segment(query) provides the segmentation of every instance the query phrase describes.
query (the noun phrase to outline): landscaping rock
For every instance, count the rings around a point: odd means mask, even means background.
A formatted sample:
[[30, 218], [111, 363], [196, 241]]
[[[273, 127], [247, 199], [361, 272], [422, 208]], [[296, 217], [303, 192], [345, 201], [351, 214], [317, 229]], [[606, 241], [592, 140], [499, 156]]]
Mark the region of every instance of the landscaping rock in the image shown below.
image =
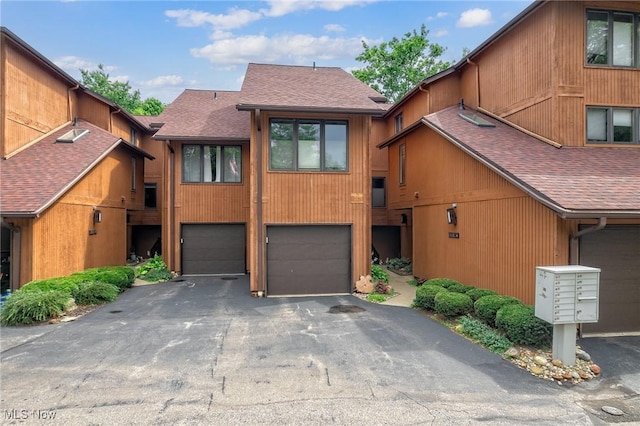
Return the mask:
[[594, 364], [589, 367], [594, 374], [599, 375], [601, 371], [601, 369], [598, 365]]
[[591, 357], [588, 353], [581, 349], [576, 349], [576, 357], [579, 359], [586, 361], [591, 361]]
[[534, 365], [530, 367], [530, 372], [535, 375], [538, 376], [542, 376], [544, 373], [544, 369], [539, 366], [535, 365]]
[[537, 365], [542, 366], [546, 366], [548, 363], [547, 359], [544, 357], [539, 355], [534, 357], [534, 361]]
[[516, 358], [520, 356], [520, 352], [517, 348], [513, 347], [511, 347], [505, 352], [505, 356], [509, 357], [510, 358]]
[[562, 361], [563, 360], [556, 359], [552, 360], [552, 365], [554, 365], [556, 367], [560, 367], [560, 368], [564, 366], [564, 365]]
[[602, 412], [603, 411], [614, 416], [621, 416], [625, 414], [623, 411], [615, 407], [611, 406], [603, 406], [602, 408]]
[[373, 292], [374, 288], [374, 287], [371, 276], [367, 275], [368, 276], [362, 276], [359, 278], [361, 279], [356, 282], [355, 287], [357, 292], [360, 293], [368, 293], [366, 294]]

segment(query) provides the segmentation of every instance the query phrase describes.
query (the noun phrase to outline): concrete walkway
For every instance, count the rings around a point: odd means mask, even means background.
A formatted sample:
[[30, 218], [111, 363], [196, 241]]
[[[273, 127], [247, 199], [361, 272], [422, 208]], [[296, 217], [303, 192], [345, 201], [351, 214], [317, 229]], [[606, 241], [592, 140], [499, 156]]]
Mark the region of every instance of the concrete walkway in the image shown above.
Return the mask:
[[380, 304], [386, 305], [410, 307], [415, 299], [416, 287], [415, 287], [406, 283], [414, 278], [411, 276], [402, 276], [387, 270], [389, 274], [389, 283], [394, 289], [397, 295]]

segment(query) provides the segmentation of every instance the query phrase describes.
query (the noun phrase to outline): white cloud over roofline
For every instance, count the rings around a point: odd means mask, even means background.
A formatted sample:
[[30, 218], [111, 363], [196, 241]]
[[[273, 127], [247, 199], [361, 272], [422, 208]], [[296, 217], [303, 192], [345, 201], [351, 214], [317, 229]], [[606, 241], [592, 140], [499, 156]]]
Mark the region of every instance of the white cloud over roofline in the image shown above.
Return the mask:
[[141, 85], [151, 87], [156, 87], [173, 86], [180, 85], [184, 82], [183, 78], [177, 75], [166, 75], [162, 76], [159, 76], [149, 80], [141, 82]]
[[488, 9], [473, 8], [465, 11], [461, 13], [460, 17], [457, 22], [456, 26], [466, 28], [488, 25], [493, 22], [492, 17], [491, 11]]

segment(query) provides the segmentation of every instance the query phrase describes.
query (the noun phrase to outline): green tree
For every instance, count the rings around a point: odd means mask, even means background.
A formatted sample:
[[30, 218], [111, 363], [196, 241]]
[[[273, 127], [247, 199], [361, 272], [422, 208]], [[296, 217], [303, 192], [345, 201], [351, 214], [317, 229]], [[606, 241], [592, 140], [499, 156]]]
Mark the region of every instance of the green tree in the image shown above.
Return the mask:
[[422, 25], [419, 34], [416, 30], [406, 33], [402, 39], [394, 37], [388, 42], [384, 42], [377, 46], [369, 46], [366, 42], [362, 42], [364, 51], [354, 59], [365, 64], [364, 68], [352, 71], [354, 76], [382, 94], [390, 101], [394, 102], [398, 100], [422, 80], [450, 67], [452, 65], [439, 59], [447, 49], [440, 45], [428, 42], [426, 26]]
[[137, 115], [157, 115], [162, 112], [165, 107], [158, 99], [152, 98], [148, 98], [143, 101], [140, 94], [139, 90], [133, 90], [128, 81], [124, 82], [110, 80], [110, 76], [104, 69], [104, 65], [98, 64], [98, 70], [91, 71], [84, 69], [80, 69], [81, 75], [81, 83], [86, 87], [114, 102], [128, 112]]

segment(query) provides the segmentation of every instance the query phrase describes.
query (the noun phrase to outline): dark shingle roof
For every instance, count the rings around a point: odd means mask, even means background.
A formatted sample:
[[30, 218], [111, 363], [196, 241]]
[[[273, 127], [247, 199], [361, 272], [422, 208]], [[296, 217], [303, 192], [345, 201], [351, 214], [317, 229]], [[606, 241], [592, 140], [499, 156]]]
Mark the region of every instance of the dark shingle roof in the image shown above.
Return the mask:
[[479, 127], [459, 117], [460, 110], [455, 106], [423, 117], [423, 122], [536, 198], [565, 217], [627, 216], [632, 217], [640, 216], [640, 150], [621, 147], [554, 147], [490, 117], [479, 113], [484, 119], [495, 124], [493, 128]]
[[57, 143], [56, 139], [74, 128], [69, 124], [51, 133], [32, 145], [8, 158], [0, 160], [0, 211], [3, 216], [20, 215], [36, 215], [43, 211], [60, 197], [99, 162], [118, 146], [122, 145], [153, 160], [153, 157], [123, 141], [112, 134], [83, 120], [78, 120], [77, 129], [86, 129], [90, 132], [72, 143]]
[[249, 63], [241, 91], [241, 95], [238, 109], [249, 109], [260, 108], [272, 110], [338, 112], [362, 113], [376, 115], [382, 115], [389, 107], [384, 97], [377, 92], [342, 69], [334, 67], [309, 67], [259, 64]]
[[250, 134], [250, 113], [245, 111], [237, 111], [236, 106], [239, 100], [240, 92], [232, 91], [195, 90], [187, 89], [166, 108], [154, 121], [164, 124], [153, 137], [157, 139], [193, 139], [210, 140], [231, 139], [236, 140], [240, 139], [249, 140]]

